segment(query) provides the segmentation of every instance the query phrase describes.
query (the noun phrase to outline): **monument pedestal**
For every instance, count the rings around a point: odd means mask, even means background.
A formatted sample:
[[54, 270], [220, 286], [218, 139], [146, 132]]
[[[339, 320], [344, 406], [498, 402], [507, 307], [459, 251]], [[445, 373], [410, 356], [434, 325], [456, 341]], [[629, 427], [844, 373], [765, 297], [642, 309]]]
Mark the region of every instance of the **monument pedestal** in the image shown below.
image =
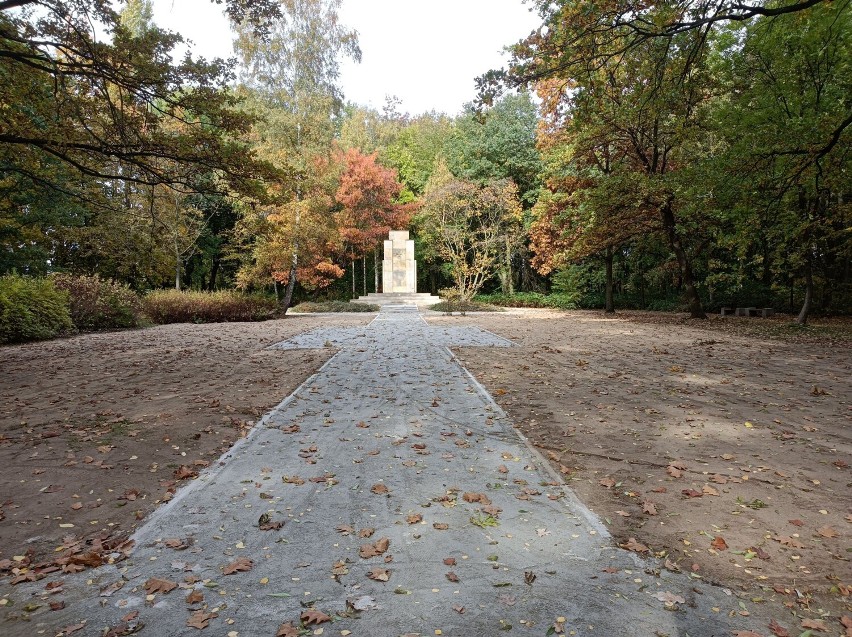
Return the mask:
[[417, 293], [417, 265], [414, 256], [414, 241], [410, 240], [408, 231], [390, 231], [388, 240], [384, 241], [384, 256], [382, 264], [382, 293], [374, 293], [354, 299], [353, 302], [366, 303], [381, 305], [431, 305], [440, 302], [440, 298], [427, 293]]

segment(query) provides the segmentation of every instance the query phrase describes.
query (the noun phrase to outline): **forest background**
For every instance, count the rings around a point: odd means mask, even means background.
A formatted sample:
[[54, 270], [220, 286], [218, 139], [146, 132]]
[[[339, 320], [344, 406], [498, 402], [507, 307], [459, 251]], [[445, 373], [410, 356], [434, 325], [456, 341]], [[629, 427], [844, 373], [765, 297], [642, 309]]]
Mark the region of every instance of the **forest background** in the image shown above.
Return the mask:
[[45, 277], [74, 294], [81, 276], [141, 295], [164, 287], [209, 291], [239, 289], [267, 294], [283, 309], [305, 299], [346, 299], [380, 289], [379, 247], [388, 230], [410, 228], [416, 241], [421, 292], [451, 287], [506, 305], [687, 310], [696, 318], [725, 306], [773, 307], [807, 321], [808, 315], [848, 313], [852, 307], [852, 258], [849, 126], [852, 122], [852, 57], [849, 1], [755, 2], [659, 2], [640, 6], [621, 0], [594, 7], [581, 2], [535, 2], [543, 26], [513, 47], [509, 67], [478, 78], [479, 93], [460, 115], [402, 113], [392, 97], [381, 111], [345, 102], [339, 87], [340, 61], [360, 56], [357, 35], [338, 20], [340, 0], [229, 1], [225, 6], [235, 30], [237, 61], [178, 57], [183, 38], [155, 26], [149, 0], [131, 0], [117, 5], [101, 0], [0, 1], [0, 264], [7, 306], [22, 277]]

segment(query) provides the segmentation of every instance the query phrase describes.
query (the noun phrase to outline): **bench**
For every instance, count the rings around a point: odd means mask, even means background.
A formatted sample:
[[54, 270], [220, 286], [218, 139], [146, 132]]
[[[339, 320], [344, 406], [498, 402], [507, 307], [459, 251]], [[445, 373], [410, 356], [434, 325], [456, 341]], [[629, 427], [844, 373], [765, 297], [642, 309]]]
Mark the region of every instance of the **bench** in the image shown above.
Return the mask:
[[744, 317], [760, 316], [763, 318], [767, 318], [773, 316], [775, 312], [773, 308], [740, 307], [735, 309], [727, 307], [723, 307], [721, 310], [721, 317], [731, 316]]

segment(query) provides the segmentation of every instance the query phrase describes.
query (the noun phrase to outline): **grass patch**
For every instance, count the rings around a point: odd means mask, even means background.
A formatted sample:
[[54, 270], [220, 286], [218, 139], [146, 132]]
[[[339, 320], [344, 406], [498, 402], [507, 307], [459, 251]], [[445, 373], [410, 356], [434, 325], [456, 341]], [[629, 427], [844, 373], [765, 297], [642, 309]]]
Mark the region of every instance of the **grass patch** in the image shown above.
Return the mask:
[[359, 313], [380, 311], [380, 306], [374, 304], [358, 303], [353, 303], [345, 301], [325, 301], [321, 302], [303, 302], [292, 308], [299, 313], [329, 313], [350, 312]]
[[273, 318], [277, 311], [277, 301], [273, 298], [230, 291], [211, 292], [163, 290], [150, 292], [143, 300], [145, 313], [157, 324], [177, 323], [204, 323], [254, 321], [261, 321]]
[[445, 301], [429, 306], [429, 310], [440, 312], [497, 312], [504, 311], [503, 308], [476, 301], [458, 302], [453, 302], [449, 304]]
[[473, 298], [475, 302], [505, 307], [550, 308], [568, 310], [577, 310], [578, 306], [573, 296], [562, 294], [551, 294], [547, 295], [533, 292], [526, 292], [509, 295], [505, 294], [478, 295]]

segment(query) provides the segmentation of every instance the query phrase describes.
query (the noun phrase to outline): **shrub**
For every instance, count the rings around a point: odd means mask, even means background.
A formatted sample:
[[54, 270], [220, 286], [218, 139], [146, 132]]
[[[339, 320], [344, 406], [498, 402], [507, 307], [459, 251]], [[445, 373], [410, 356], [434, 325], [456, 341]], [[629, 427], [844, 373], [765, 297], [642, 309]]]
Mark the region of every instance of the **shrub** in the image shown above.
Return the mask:
[[139, 325], [142, 318], [142, 301], [127, 285], [101, 279], [98, 275], [88, 276], [78, 276], [66, 274], [55, 274], [52, 278], [57, 288], [67, 291], [69, 295], [70, 313], [74, 325], [80, 330], [91, 330], [135, 327]]
[[69, 312], [67, 292], [57, 289], [51, 280], [42, 278], [31, 278], [13, 274], [0, 277], [0, 343], [48, 339], [73, 328]]
[[146, 315], [154, 322], [159, 324], [174, 323], [200, 323], [246, 321], [260, 321], [272, 318], [277, 310], [277, 301], [272, 298], [231, 291], [210, 292], [190, 291], [162, 290], [151, 292], [143, 298], [143, 305]]
[[378, 312], [380, 309], [379, 305], [363, 303], [353, 303], [345, 301], [325, 301], [321, 302], [303, 302], [292, 308], [300, 313], [346, 312]]
[[511, 295], [500, 294], [478, 295], [474, 298], [475, 302], [507, 307], [553, 308], [557, 309], [570, 310], [579, 309], [572, 295], [558, 294], [553, 294], [547, 295], [534, 292], [525, 292]]

